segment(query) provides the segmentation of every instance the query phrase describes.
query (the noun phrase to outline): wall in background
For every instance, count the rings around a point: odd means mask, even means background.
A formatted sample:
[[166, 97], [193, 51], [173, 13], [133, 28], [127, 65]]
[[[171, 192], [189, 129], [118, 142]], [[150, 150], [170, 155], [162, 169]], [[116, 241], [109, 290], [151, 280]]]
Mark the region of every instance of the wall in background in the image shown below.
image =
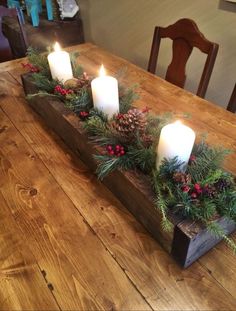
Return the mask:
[[[206, 37], [211, 41], [217, 42], [220, 46], [216, 62], [205, 98], [220, 105], [226, 107], [236, 81], [236, 4], [220, 0], [117, 0], [79, 0], [81, 15], [84, 25], [85, 39], [98, 45], [146, 69], [147, 67], [154, 29], [155, 25], [166, 26], [173, 23], [177, 20], [184, 17], [193, 19]], [[195, 92], [199, 81], [203, 63], [205, 59], [197, 49], [193, 54], [187, 68], [187, 80], [186, 89]], [[165, 69], [171, 57], [171, 43], [168, 39], [161, 47], [160, 56], [158, 64], [157, 73], [159, 76], [164, 77]]]

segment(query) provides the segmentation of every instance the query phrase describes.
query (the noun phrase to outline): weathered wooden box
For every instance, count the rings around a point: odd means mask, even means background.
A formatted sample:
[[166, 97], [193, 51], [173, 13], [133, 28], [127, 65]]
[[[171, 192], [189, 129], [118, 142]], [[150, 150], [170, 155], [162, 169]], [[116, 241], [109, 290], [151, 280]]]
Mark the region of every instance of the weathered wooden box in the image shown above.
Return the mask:
[[[187, 267], [218, 243], [220, 239], [214, 237], [199, 223], [180, 218], [170, 212], [169, 217], [174, 226], [172, 232], [164, 232], [161, 228], [161, 214], [154, 208], [153, 201], [154, 198], [149, 179], [144, 175], [138, 172], [128, 172], [116, 171], [104, 179], [103, 182], [137, 219], [151, 234], [174, 258], [182, 267]], [[55, 131], [63, 140], [79, 157], [89, 167], [94, 171], [96, 168], [96, 163], [92, 155], [96, 153], [96, 146], [90, 143], [87, 136], [82, 127], [80, 119], [71, 111], [64, 107], [62, 102], [50, 96], [46, 97], [35, 96], [28, 101], [29, 105], [43, 118], [47, 125]], [[23, 85], [26, 95], [37, 93], [37, 90], [32, 81], [31, 74], [26, 74], [22, 76]], [[234, 231], [236, 227], [234, 222], [221, 218], [216, 221], [225, 229], [228, 234]]]

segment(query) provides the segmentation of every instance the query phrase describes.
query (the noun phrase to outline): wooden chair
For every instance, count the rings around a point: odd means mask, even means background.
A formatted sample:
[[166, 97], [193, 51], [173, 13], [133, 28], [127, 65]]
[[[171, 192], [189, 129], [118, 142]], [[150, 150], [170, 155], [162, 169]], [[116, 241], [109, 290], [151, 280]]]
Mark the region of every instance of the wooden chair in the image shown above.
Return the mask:
[[19, 25], [22, 38], [23, 44], [25, 48], [25, 52], [27, 49], [27, 45], [28, 47], [26, 35], [20, 18], [18, 12], [16, 8], [12, 8], [10, 9], [3, 6], [0, 6], [0, 62], [2, 62], [10, 60], [14, 58], [12, 53], [10, 45], [8, 40], [4, 35], [2, 31], [2, 18], [5, 17], [13, 17], [17, 18]]
[[236, 84], [235, 84], [232, 94], [227, 107], [227, 110], [232, 112], [235, 113], [236, 111]]
[[173, 40], [173, 55], [171, 63], [168, 67], [165, 79], [170, 82], [182, 88], [184, 87], [186, 79], [185, 68], [190, 55], [194, 47], [198, 48], [203, 53], [207, 54], [207, 58], [205, 64], [197, 92], [197, 95], [204, 98], [209, 82], [219, 47], [218, 44], [208, 41], [199, 30], [195, 22], [189, 19], [181, 19], [175, 23], [165, 28], [161, 27], [155, 27], [152, 45], [148, 67], [148, 71], [155, 74], [161, 38], [168, 38]]

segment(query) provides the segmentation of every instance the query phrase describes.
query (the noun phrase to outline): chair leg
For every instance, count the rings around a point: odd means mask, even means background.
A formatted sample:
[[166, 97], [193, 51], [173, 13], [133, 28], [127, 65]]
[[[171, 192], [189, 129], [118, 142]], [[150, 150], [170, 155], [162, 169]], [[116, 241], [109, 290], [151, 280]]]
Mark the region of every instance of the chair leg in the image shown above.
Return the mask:
[[47, 12], [48, 20], [53, 20], [53, 16], [52, 1], [50, 0], [46, 0], [46, 4]]
[[37, 1], [38, 8], [38, 12], [41, 13], [42, 13], [42, 1], [40, 0]]
[[30, 12], [31, 17], [33, 26], [36, 27], [40, 26], [39, 25], [39, 19], [38, 8], [37, 4], [33, 4], [31, 7]]
[[235, 84], [230, 100], [228, 106], [227, 105], [227, 110], [232, 112], [235, 113], [236, 111], [236, 84]]

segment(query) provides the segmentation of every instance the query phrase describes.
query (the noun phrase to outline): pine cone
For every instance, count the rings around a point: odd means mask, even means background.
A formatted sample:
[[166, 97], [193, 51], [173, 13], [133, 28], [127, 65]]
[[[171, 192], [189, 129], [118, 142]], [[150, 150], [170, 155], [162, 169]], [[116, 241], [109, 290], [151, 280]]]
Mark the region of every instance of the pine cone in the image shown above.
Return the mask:
[[91, 82], [89, 78], [86, 73], [83, 73], [82, 77], [78, 78], [73, 78], [66, 81], [65, 80], [64, 87], [72, 89], [76, 91], [79, 90], [84, 87], [90, 87], [90, 84]]
[[141, 137], [145, 134], [146, 124], [147, 126], [146, 114], [144, 113], [140, 110], [133, 108], [135, 109], [130, 109], [126, 114], [122, 114], [118, 115], [116, 120], [112, 125], [113, 128], [122, 136], [128, 140], [130, 140], [134, 139], [138, 131]]
[[191, 183], [191, 176], [190, 174], [186, 174], [181, 172], [178, 172], [174, 173], [173, 177], [174, 181], [176, 181], [178, 183], [187, 184]]
[[230, 187], [231, 183], [229, 182], [231, 181], [221, 178], [214, 184], [215, 188], [219, 191], [222, 191], [229, 187]]

